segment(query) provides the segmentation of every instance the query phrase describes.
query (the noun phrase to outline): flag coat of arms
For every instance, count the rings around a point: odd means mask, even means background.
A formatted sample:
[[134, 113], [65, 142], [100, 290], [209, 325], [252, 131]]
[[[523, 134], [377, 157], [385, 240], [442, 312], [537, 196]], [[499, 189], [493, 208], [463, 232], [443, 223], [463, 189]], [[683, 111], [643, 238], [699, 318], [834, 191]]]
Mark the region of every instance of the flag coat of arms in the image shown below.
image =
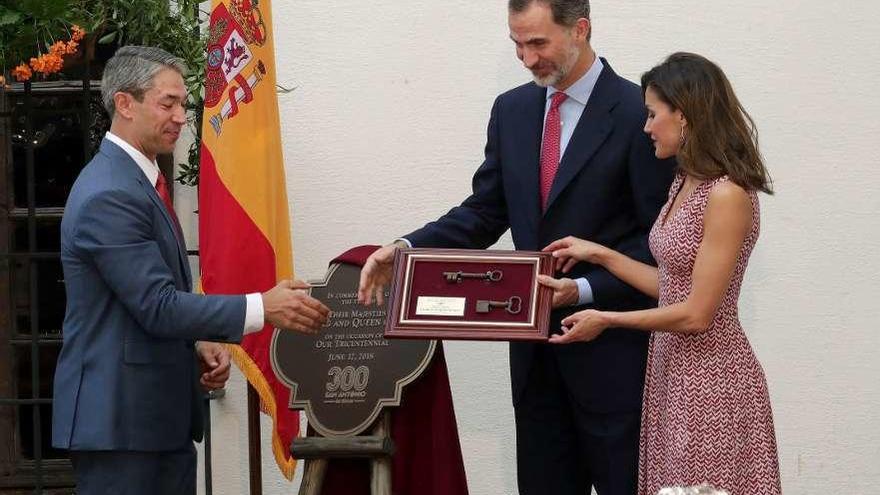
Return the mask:
[[[278, 113], [270, 0], [212, 0], [207, 44], [204, 117], [200, 156], [199, 221], [201, 286], [205, 293], [221, 294], [262, 292], [274, 286], [278, 280], [293, 278], [290, 227]], [[287, 448], [299, 432], [298, 412], [286, 408], [290, 393], [273, 374], [268, 351], [273, 329], [265, 328], [260, 332], [246, 335], [240, 346], [232, 346], [233, 360], [260, 395], [262, 409], [273, 418], [272, 448], [277, 462], [284, 475], [291, 479], [296, 465]]]

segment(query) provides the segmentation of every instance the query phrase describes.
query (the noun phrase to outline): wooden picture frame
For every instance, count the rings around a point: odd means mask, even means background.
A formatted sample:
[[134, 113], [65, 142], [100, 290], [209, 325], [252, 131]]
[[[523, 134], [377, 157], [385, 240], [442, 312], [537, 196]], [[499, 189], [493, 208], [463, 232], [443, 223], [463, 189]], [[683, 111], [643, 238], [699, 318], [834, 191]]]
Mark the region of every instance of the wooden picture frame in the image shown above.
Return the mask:
[[440, 249], [417, 248], [396, 250], [385, 331], [386, 338], [406, 338], [452, 340], [547, 341], [553, 290], [538, 284], [537, 275], [553, 275], [554, 261], [550, 253], [522, 251]]

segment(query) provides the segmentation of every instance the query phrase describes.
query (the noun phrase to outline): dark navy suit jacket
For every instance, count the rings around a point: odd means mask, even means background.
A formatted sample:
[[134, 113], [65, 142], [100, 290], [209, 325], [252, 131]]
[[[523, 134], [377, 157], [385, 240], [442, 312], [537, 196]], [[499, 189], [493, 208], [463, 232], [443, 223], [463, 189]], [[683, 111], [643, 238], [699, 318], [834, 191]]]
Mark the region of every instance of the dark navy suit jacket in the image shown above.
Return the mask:
[[198, 370], [193, 344], [197, 340], [238, 342], [242, 336], [246, 307], [245, 296], [204, 296], [191, 294], [191, 277], [186, 257], [186, 249], [173, 222], [155, 190], [134, 160], [115, 144], [105, 139], [98, 153], [79, 175], [69, 196], [61, 227], [61, 253], [68, 303], [63, 328], [63, 345], [56, 369], [54, 388], [52, 445], [75, 450], [116, 450], [159, 451], [180, 449], [201, 435]]
[[[485, 248], [493, 245], [509, 227], [517, 250], [539, 250], [558, 238], [570, 235], [595, 241], [643, 261], [652, 262], [646, 237], [666, 198], [673, 174], [673, 162], [656, 160], [650, 139], [642, 132], [646, 115], [639, 87], [615, 74], [605, 59], [604, 67], [561, 161], [549, 196], [547, 209], [542, 213], [539, 201], [539, 161], [547, 90], [531, 82], [500, 95], [494, 103], [488, 127], [484, 161], [473, 177], [473, 193], [461, 204], [436, 221], [404, 237], [417, 247]], [[634, 411], [641, 407], [648, 333], [610, 328], [594, 341], [553, 347], [572, 397], [587, 410], [595, 412]], [[568, 276], [587, 278], [593, 290], [595, 308], [607, 310], [632, 309], [657, 305], [600, 267], [580, 262]], [[511, 343], [510, 358], [514, 405], [518, 400], [529, 372], [535, 346], [550, 344]], [[576, 310], [571, 308], [552, 313], [551, 332], [558, 329], [562, 318]]]

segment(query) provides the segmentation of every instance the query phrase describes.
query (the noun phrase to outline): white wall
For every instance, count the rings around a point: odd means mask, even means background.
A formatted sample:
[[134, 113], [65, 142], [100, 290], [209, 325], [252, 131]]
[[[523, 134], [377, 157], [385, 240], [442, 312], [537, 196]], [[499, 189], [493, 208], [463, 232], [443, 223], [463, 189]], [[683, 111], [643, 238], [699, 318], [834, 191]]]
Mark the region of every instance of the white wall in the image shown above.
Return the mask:
[[[784, 490], [793, 494], [872, 493], [880, 482], [880, 366], [873, 356], [880, 348], [875, 311], [880, 275], [878, 216], [877, 143], [880, 126], [879, 4], [865, 0], [821, 2], [817, 0], [636, 2], [597, 0], [593, 4], [594, 46], [621, 74], [633, 80], [673, 50], [696, 51], [720, 63], [761, 131], [761, 142], [778, 194], [763, 198], [763, 232], [748, 273], [741, 306], [744, 326], [767, 374], [775, 416]], [[274, 1], [274, 12], [279, 84], [297, 88], [280, 99], [297, 274], [303, 278], [321, 277], [330, 258], [355, 245], [386, 242], [433, 219], [461, 200], [481, 159], [489, 108], [495, 95], [528, 80], [507, 38], [505, 0], [377, 0], [370, 2]], [[464, 457], [472, 495], [515, 493], [514, 448], [506, 344], [449, 342], [446, 347]], [[247, 446], [244, 387], [238, 374], [229, 385], [229, 396], [215, 406], [214, 489], [218, 494], [247, 493]], [[296, 489], [278, 475], [268, 448], [268, 423], [264, 420], [264, 494], [291, 493]]]

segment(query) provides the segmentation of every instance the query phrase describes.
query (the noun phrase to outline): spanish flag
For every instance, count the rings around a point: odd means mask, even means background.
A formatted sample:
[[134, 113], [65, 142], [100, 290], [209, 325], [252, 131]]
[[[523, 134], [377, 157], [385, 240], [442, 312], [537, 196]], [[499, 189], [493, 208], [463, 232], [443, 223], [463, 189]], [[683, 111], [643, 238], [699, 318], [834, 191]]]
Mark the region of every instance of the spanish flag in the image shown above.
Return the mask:
[[[280, 134], [270, 0], [212, 0], [206, 59], [204, 120], [202, 134], [199, 196], [201, 285], [205, 293], [224, 294], [262, 292], [274, 286], [278, 280], [293, 278], [289, 215]], [[288, 479], [292, 479], [296, 463], [287, 449], [299, 431], [298, 413], [287, 408], [289, 392], [272, 373], [269, 352], [272, 328], [246, 336], [240, 346], [232, 346], [233, 359], [259, 394], [263, 411], [273, 418], [272, 448], [278, 465]]]

